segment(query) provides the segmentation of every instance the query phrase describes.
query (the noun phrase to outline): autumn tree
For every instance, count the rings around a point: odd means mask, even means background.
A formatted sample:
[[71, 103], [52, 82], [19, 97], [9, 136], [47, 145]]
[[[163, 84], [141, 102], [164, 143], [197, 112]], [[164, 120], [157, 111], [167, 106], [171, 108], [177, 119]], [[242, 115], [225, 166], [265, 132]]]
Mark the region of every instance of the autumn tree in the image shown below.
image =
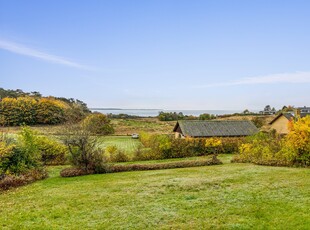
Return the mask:
[[82, 121], [82, 125], [85, 129], [93, 134], [96, 134], [105, 135], [114, 133], [114, 129], [106, 115], [99, 113], [93, 113], [88, 116]]
[[294, 162], [303, 164], [310, 165], [310, 116], [305, 116], [307, 117], [300, 118], [296, 121], [293, 121], [293, 120], [289, 122], [289, 127], [290, 131], [286, 137], [286, 146], [288, 147], [288, 151], [287, 151], [292, 157]]
[[38, 102], [37, 122], [40, 124], [57, 124], [62, 123], [66, 120], [65, 115], [65, 110], [69, 109], [69, 106], [63, 102], [55, 99], [51, 97], [47, 98], [41, 98]]
[[78, 122], [85, 118], [90, 112], [85, 103], [79, 100], [62, 98], [48, 97], [43, 97], [39, 92], [35, 91], [28, 93], [19, 89], [15, 90], [6, 90], [0, 87], [0, 125], [5, 126], [9, 126], [42, 124], [60, 124], [69, 121], [74, 122]]
[[217, 118], [216, 117], [216, 116], [212, 114], [204, 113], [205, 114], [200, 114], [199, 116], [199, 120], [209, 120]]
[[10, 126], [14, 126], [24, 124], [35, 124], [36, 122], [37, 110], [37, 101], [34, 99], [30, 97], [20, 97], [18, 98], [5, 98], [1, 100], [0, 105], [0, 123], [1, 125]]

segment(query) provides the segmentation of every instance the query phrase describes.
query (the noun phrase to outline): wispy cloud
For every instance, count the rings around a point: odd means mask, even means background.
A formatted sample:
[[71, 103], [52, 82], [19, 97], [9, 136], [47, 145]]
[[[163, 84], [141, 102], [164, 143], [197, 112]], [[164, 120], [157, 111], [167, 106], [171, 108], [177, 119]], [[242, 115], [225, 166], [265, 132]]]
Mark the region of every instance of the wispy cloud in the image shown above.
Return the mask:
[[227, 82], [221, 82], [209, 84], [201, 85], [194, 86], [194, 88], [202, 88], [217, 87], [228, 86], [249, 85], [265, 84], [286, 83], [310, 83], [310, 72], [296, 72], [292, 73], [288, 73], [272, 74], [263, 76], [243, 78], [235, 81]]
[[31, 48], [27, 47], [23, 45], [19, 44], [13, 42], [0, 39], [0, 49], [6, 50], [11, 52], [14, 53], [26, 56], [32, 57], [43, 60], [49, 62], [67, 66], [75, 68], [90, 70], [94, 70], [94, 68], [80, 64], [63, 57], [50, 54]]

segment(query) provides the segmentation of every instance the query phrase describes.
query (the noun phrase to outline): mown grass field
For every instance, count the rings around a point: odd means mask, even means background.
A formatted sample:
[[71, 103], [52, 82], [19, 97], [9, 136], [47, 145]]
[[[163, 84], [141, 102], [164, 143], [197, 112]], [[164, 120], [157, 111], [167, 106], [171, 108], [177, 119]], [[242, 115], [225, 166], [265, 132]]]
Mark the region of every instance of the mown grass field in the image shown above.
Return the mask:
[[59, 172], [62, 167], [50, 167], [51, 177], [41, 181], [0, 194], [0, 229], [7, 229], [211, 229], [310, 229], [310, 169], [260, 166], [249, 164], [235, 164], [229, 163], [230, 156], [219, 157], [225, 161], [223, 165], [178, 169], [93, 175], [71, 178], [59, 178]]
[[127, 153], [132, 153], [137, 149], [139, 145], [141, 145], [140, 141], [137, 139], [133, 139], [129, 136], [107, 136], [103, 137], [99, 137], [99, 141], [100, 145], [99, 146], [104, 149], [105, 148], [108, 146], [115, 146], [119, 149], [124, 151]]

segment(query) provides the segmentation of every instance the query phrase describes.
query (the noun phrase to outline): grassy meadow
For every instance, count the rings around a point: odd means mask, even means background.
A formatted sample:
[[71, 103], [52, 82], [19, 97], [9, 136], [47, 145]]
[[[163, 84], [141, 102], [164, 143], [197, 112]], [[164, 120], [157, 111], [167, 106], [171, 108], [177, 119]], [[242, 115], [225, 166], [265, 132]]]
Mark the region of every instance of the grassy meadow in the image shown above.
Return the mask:
[[223, 165], [190, 168], [94, 175], [71, 178], [60, 178], [59, 172], [64, 166], [50, 167], [50, 178], [0, 194], [0, 229], [134, 229], [280, 229], [310, 229], [310, 169], [259, 166], [250, 164], [236, 164], [228, 163], [232, 155], [222, 155]]
[[[310, 170], [303, 168], [296, 168], [261, 166], [251, 164], [229, 163], [233, 155], [229, 154], [219, 155], [223, 165], [148, 171], [137, 171], [64, 178], [59, 176], [60, 171], [68, 166], [58, 166], [48, 167], [50, 178], [0, 193], [0, 229], [310, 229]], [[162, 122], [152, 118], [136, 119], [112, 119], [116, 132], [114, 136], [98, 136], [101, 148], [113, 145], [131, 155], [140, 144], [139, 140], [133, 139], [128, 135], [142, 131], [153, 133], [171, 133], [175, 122]], [[33, 126], [40, 134], [53, 135], [61, 130], [62, 126]], [[205, 157], [193, 157], [189, 158], [117, 163], [118, 164], [133, 164], [140, 163], [147, 164], [200, 159]], [[19, 131], [18, 127], [12, 128], [1, 128], [13, 135]]]
[[[176, 123], [176, 121], [160, 121], [156, 118], [140, 118], [138, 119], [111, 119], [111, 123], [114, 127], [115, 131], [114, 135], [124, 136], [128, 136], [134, 133], [144, 132], [160, 134], [172, 134], [174, 126]], [[57, 135], [62, 133], [63, 125], [36, 125], [31, 127], [39, 133], [43, 135]], [[20, 131], [20, 127], [16, 126], [17, 127], [0, 127], [0, 132], [18, 133]]]
[[174, 125], [176, 124], [176, 121], [160, 121], [156, 118], [141, 118], [137, 119], [112, 119], [111, 122], [115, 128], [115, 135], [130, 135], [133, 133], [138, 133], [142, 131], [144, 132], [162, 134], [172, 134], [173, 132]]
[[137, 139], [133, 139], [129, 136], [107, 136], [103, 137], [98, 137], [99, 139], [100, 147], [104, 149], [105, 148], [108, 146], [115, 146], [119, 149], [125, 151], [127, 152], [125, 153], [132, 153], [137, 149], [139, 145], [141, 145], [140, 141]]

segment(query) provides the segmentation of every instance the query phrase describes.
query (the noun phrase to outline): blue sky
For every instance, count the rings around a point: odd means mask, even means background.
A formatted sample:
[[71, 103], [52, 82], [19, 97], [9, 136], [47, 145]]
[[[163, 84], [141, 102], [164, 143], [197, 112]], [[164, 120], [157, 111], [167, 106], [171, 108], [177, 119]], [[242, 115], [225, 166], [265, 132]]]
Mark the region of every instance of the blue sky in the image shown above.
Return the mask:
[[24, 1], [0, 0], [0, 87], [14, 89], [18, 88], [28, 91], [38, 91], [45, 95], [51, 95], [77, 98], [84, 101], [91, 107], [151, 108], [170, 109], [262, 109], [267, 103], [279, 109], [284, 105], [302, 106], [310, 104], [310, 1], [244, 0], [205, 0], [201, 1], [163, 0], [145, 1], [140, 0], [114, 1], [94, 0], [86, 1], [68, 0], [64, 1], [30, 0]]

